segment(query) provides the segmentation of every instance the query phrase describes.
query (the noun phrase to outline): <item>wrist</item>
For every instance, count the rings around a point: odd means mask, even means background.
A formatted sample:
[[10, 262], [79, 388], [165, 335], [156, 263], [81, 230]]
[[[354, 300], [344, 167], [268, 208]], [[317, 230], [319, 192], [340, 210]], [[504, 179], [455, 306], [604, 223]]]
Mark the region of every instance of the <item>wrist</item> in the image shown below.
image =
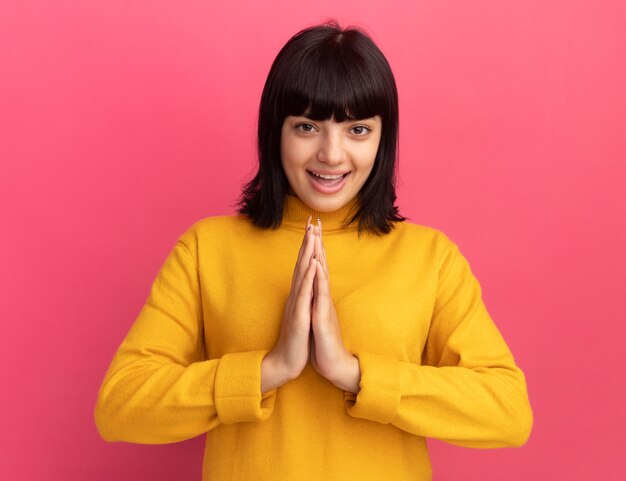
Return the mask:
[[285, 374], [273, 351], [267, 354], [263, 359], [261, 365], [261, 392], [264, 393], [268, 391], [279, 387], [292, 379], [289, 376]]
[[360, 389], [359, 385], [360, 381], [360, 367], [358, 359], [350, 353], [347, 353], [345, 360], [341, 364], [335, 375], [331, 381], [334, 385], [343, 390], [351, 392], [355, 394], [359, 392]]

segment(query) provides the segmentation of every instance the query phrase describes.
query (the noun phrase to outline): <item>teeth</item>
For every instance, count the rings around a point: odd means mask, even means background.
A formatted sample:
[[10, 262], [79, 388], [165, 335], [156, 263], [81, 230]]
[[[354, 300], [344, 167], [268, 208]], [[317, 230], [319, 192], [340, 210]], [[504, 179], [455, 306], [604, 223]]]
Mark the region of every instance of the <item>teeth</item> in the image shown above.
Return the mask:
[[318, 174], [314, 172], [310, 172], [314, 175], [323, 179], [330, 180], [336, 180], [341, 178], [345, 175], [341, 174], [337, 175], [332, 175]]

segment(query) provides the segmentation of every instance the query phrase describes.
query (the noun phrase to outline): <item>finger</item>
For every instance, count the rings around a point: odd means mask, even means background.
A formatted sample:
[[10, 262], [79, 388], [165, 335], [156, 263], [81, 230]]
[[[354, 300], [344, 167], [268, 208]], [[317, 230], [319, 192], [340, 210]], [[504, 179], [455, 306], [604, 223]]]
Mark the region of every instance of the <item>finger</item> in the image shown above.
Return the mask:
[[315, 291], [314, 307], [315, 312], [321, 314], [328, 313], [330, 310], [330, 303], [332, 302], [330, 296], [330, 290], [325, 272], [321, 262], [317, 261], [317, 267], [315, 270], [315, 279], [313, 280]]
[[326, 274], [326, 277], [329, 278], [328, 267], [326, 259], [325, 251], [323, 245], [322, 240], [320, 235], [315, 235], [315, 241], [316, 245], [315, 250], [316, 254], [318, 257]]
[[311, 303], [311, 299], [313, 292], [313, 287], [318, 261], [312, 257], [311, 257], [298, 291], [295, 308], [296, 314], [304, 318], [310, 315]]
[[315, 252], [315, 235], [313, 232], [313, 227], [310, 228], [312, 229], [308, 232], [308, 236], [302, 252], [302, 256], [296, 268], [296, 277], [294, 281], [294, 290], [298, 291], [307, 270], [312, 257]]
[[325, 267], [328, 274], [328, 267], [325, 248], [322, 231], [322, 222], [320, 218], [318, 217], [317, 221], [318, 221], [319, 234], [321, 245], [321, 249], [323, 261]]
[[[316, 280], [317, 275], [316, 274], [313, 280], [313, 289], [311, 303], [311, 309], [315, 308], [314, 307], [315, 300], [317, 296], [317, 278]], [[315, 264], [319, 263], [319, 259], [316, 254], [312, 259], [315, 263]], [[317, 270], [317, 266], [316, 265], [315, 270]]]
[[303, 239], [299, 250], [297, 262], [298, 263], [301, 259], [306, 242], [308, 236], [313, 227], [311, 223], [312, 216], [310, 214], [304, 229], [305, 230]]
[[323, 255], [322, 251], [321, 240], [317, 226], [314, 230], [314, 250], [316, 258], [320, 260], [320, 262], [323, 262]]
[[320, 261], [320, 265], [316, 272], [316, 277], [319, 277], [318, 290], [318, 294], [330, 298], [330, 284], [328, 281], [328, 276], [325, 269], [323, 267]]
[[307, 232], [307, 237], [302, 254], [295, 268], [295, 275], [292, 282], [292, 291], [297, 291], [299, 288], [309, 265], [310, 260], [313, 254], [315, 245], [314, 244], [315, 239], [314, 238], [313, 229]]
[[299, 250], [295, 265], [293, 269], [291, 287], [291, 291], [293, 291], [295, 286], [296, 286], [300, 271], [301, 267], [301, 262], [307, 242], [307, 240], [310, 234], [309, 232], [306, 232], [302, 243]]

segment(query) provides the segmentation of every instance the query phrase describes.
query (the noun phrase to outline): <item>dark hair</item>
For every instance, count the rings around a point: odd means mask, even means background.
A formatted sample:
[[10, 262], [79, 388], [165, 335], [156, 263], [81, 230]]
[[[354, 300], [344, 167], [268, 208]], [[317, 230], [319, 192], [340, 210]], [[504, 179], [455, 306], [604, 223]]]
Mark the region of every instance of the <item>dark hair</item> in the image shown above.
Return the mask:
[[396, 85], [390, 66], [381, 51], [365, 33], [353, 27], [342, 30], [335, 21], [325, 24], [307, 28], [294, 35], [284, 46], [275, 59], [268, 75], [261, 98], [258, 121], [258, 170], [254, 178], [245, 185], [238, 204], [238, 212], [248, 216], [256, 226], [278, 228], [282, 221], [284, 199], [290, 187], [281, 163], [280, 142], [282, 125], [287, 116], [304, 114], [314, 120], [327, 120], [333, 117], [338, 123], [348, 119], [366, 119], [380, 114], [382, 122], [381, 138], [372, 171], [359, 192], [359, 208], [348, 223], [358, 220], [359, 233], [366, 230], [379, 234], [391, 232], [395, 221], [407, 219], [400, 215], [396, 206], [395, 179], [398, 133], [398, 99]]

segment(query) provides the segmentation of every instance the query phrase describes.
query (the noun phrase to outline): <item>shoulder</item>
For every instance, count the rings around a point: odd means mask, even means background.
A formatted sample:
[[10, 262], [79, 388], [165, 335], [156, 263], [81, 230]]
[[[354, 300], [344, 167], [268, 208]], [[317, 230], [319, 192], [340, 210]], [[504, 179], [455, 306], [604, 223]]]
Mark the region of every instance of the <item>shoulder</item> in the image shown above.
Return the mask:
[[178, 236], [178, 242], [183, 243], [191, 251], [197, 251], [199, 246], [211, 245], [228, 243], [232, 239], [241, 239], [250, 236], [261, 229], [252, 224], [248, 217], [238, 214], [231, 215], [222, 215], [205, 217], [194, 222], [183, 232]]
[[403, 221], [398, 227], [398, 233], [410, 240], [410, 245], [419, 245], [417, 249], [411, 246], [411, 253], [420, 261], [420, 265], [428, 265], [430, 270], [437, 273], [440, 282], [455, 285], [462, 283], [476, 287], [480, 290], [480, 285], [474, 274], [468, 258], [457, 242], [441, 230], [436, 228]]
[[457, 244], [445, 233], [441, 230], [437, 228], [406, 220], [394, 224], [394, 229], [391, 234], [397, 238], [398, 242], [406, 243], [412, 246], [417, 246], [421, 249], [428, 251], [431, 256], [438, 258], [442, 263], [454, 250], [458, 250]]

